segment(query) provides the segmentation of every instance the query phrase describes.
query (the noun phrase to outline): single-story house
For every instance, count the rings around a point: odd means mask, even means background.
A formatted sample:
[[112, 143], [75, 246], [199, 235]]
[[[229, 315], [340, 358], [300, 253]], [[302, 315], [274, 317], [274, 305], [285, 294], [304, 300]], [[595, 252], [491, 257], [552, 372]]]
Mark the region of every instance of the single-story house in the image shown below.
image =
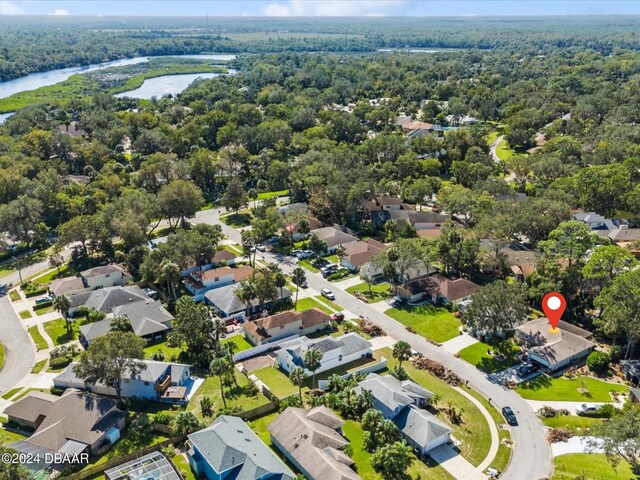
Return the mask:
[[318, 373], [335, 368], [366, 357], [372, 357], [372, 344], [354, 331], [337, 337], [327, 337], [312, 339], [304, 336], [282, 343], [276, 353], [276, 362], [282, 369], [288, 373], [295, 367], [303, 368], [308, 376], [312, 375], [311, 371], [306, 368], [304, 358], [307, 351], [314, 348], [322, 353], [321, 366], [315, 371]]
[[216, 251], [210, 263], [208, 263], [205, 265], [199, 265], [193, 264], [181, 271], [181, 276], [185, 277], [194, 272], [201, 270], [209, 270], [221, 266], [230, 266], [234, 265], [237, 259], [237, 255], [230, 251], [225, 249], [221, 249]]
[[82, 307], [85, 307], [89, 309], [93, 308], [106, 314], [111, 313], [112, 309], [119, 306], [140, 301], [145, 302], [150, 299], [139, 286], [135, 285], [129, 286], [116, 286], [101, 288], [100, 289], [73, 294], [68, 297], [70, 302], [69, 315], [72, 315]]
[[558, 322], [559, 333], [550, 332], [550, 325], [547, 318], [543, 317], [528, 322], [515, 328], [515, 340], [526, 348], [528, 358], [553, 372], [569, 365], [583, 361], [595, 347], [594, 343], [589, 339], [593, 334], [581, 328], [563, 321]]
[[331, 317], [317, 308], [313, 308], [305, 311], [287, 311], [256, 320], [244, 323], [242, 327], [245, 336], [249, 342], [256, 346], [260, 345], [284, 338], [295, 334], [300, 335], [307, 335], [331, 328]]
[[616, 244], [620, 244], [630, 242], [635, 242], [640, 241], [640, 228], [629, 228], [625, 225], [621, 225], [619, 228], [609, 231], [608, 236], [611, 241]]
[[86, 348], [97, 338], [106, 335], [111, 329], [111, 322], [114, 316], [126, 316], [129, 320], [134, 333], [149, 342], [161, 340], [165, 338], [172, 328], [172, 322], [174, 318], [158, 300], [153, 300], [149, 299], [145, 301], [140, 300], [115, 306], [112, 307], [110, 312], [104, 320], [86, 324], [79, 327], [80, 333], [79, 341]]
[[377, 255], [382, 252], [386, 248], [384, 244], [373, 239], [370, 239], [366, 241], [359, 241], [350, 243], [344, 246], [344, 254], [341, 260], [341, 265], [346, 268], [352, 271], [357, 271], [364, 265], [370, 262]]
[[[148, 360], [144, 360], [145, 368], [135, 377], [128, 372], [122, 379], [122, 396], [126, 398], [132, 398], [171, 403], [186, 403], [187, 397], [193, 384], [193, 379], [190, 374], [191, 365]], [[76, 364], [72, 363], [62, 372], [53, 379], [54, 386], [63, 389], [73, 388], [82, 390], [86, 390], [99, 394], [113, 396], [117, 395], [115, 389], [101, 383], [95, 384], [87, 383], [76, 375], [73, 370]]]
[[480, 288], [477, 284], [462, 278], [452, 280], [436, 274], [422, 277], [407, 282], [400, 286], [399, 291], [399, 296], [408, 302], [413, 303], [427, 300], [433, 303], [442, 302], [457, 305], [463, 302], [470, 300], [472, 294]]
[[118, 409], [117, 400], [69, 388], [60, 397], [36, 391], [32, 391], [26, 396], [6, 408], [4, 412], [10, 421], [25, 429], [34, 430], [33, 434], [26, 439], [7, 445], [19, 452], [36, 452], [49, 453], [54, 452], [76, 454], [84, 452], [91, 453], [119, 439], [121, 430], [125, 427], [127, 413]]
[[360, 478], [350, 467], [354, 465], [354, 461], [342, 451], [349, 443], [341, 433], [341, 429], [345, 422], [325, 406], [319, 406], [308, 410], [290, 407], [284, 410], [268, 427], [272, 444], [309, 480], [360, 480]]
[[363, 202], [363, 211], [370, 212], [380, 210], [399, 210], [407, 207], [400, 198], [387, 195], [380, 195], [370, 200]]
[[94, 290], [100, 288], [125, 285], [130, 282], [131, 276], [120, 266], [113, 263], [108, 265], [100, 266], [83, 271], [77, 276], [60, 278], [54, 280], [50, 283], [49, 290], [55, 295], [70, 295], [86, 291]]
[[619, 228], [621, 222], [610, 219], [605, 218], [605, 217], [594, 212], [581, 212], [576, 214], [572, 217], [576, 220], [581, 221], [588, 224], [591, 229], [596, 230], [614, 230]]
[[252, 267], [246, 265], [235, 267], [224, 266], [207, 270], [198, 270], [191, 273], [185, 277], [184, 285], [188, 291], [197, 296], [201, 295], [210, 290], [245, 281], [249, 279], [255, 270]]
[[449, 442], [452, 430], [435, 416], [423, 409], [434, 394], [411, 380], [401, 381], [390, 375], [381, 376], [371, 372], [354, 390], [359, 393], [365, 390], [371, 392], [374, 402], [374, 408], [381, 411], [385, 418], [392, 420], [408, 443], [422, 455], [439, 446]]
[[393, 211], [389, 211], [390, 218], [396, 221], [398, 225], [406, 224], [407, 223], [415, 227], [417, 231], [422, 230], [437, 229], [441, 228], [444, 223], [451, 219], [450, 215], [445, 215], [429, 211], [397, 210]]
[[332, 253], [336, 251], [338, 247], [343, 246], [343, 247], [350, 243], [358, 241], [358, 238], [352, 235], [342, 231], [334, 227], [324, 227], [310, 231], [312, 235], [315, 235], [321, 240], [325, 242], [327, 246], [327, 252]]
[[[244, 317], [247, 311], [247, 305], [240, 300], [236, 295], [237, 288], [241, 288], [239, 284], [233, 284], [208, 291], [204, 295], [204, 299], [205, 303], [213, 307], [221, 318], [236, 316]], [[267, 301], [264, 305], [264, 309], [268, 311], [274, 307], [285, 304], [292, 297], [292, 293], [288, 288], [276, 289], [279, 297], [272, 301]], [[250, 304], [249, 311], [250, 315], [255, 314], [260, 312], [260, 305], [257, 299], [253, 299]]]
[[187, 454], [191, 468], [197, 477], [212, 480], [232, 479], [241, 480], [293, 480], [295, 475], [257, 435], [251, 429], [241, 418], [232, 416], [222, 415], [215, 419], [209, 427], [188, 435], [189, 450]]
[[106, 480], [141, 480], [146, 479], [169, 480], [182, 480], [182, 476], [179, 475], [171, 462], [159, 451], [155, 451], [109, 469], [104, 472]]

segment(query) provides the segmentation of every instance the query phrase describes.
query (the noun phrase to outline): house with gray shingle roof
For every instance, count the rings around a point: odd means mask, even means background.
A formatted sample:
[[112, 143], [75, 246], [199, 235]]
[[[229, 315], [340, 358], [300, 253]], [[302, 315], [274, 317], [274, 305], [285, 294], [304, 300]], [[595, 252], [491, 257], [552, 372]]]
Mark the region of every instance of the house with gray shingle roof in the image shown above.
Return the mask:
[[321, 366], [315, 373], [318, 373], [344, 365], [366, 357], [372, 357], [372, 344], [355, 332], [351, 332], [338, 337], [324, 337], [313, 339], [303, 336], [280, 344], [280, 349], [276, 351], [276, 360], [279, 366], [288, 373], [295, 367], [304, 368], [308, 376], [312, 374], [305, 366], [304, 358], [307, 351], [314, 348], [322, 353]]
[[[236, 290], [241, 286], [238, 284], [233, 284], [209, 291], [204, 294], [204, 299], [205, 303], [213, 307], [221, 318], [225, 318], [235, 316], [244, 316], [247, 310], [247, 306], [236, 296]], [[288, 301], [292, 296], [292, 292], [285, 287], [277, 291], [280, 298], [273, 301], [267, 301], [264, 306], [265, 310], [270, 310], [276, 304], [282, 304]], [[260, 305], [257, 299], [252, 299], [249, 311], [250, 314], [260, 313]]]
[[401, 409], [399, 413], [392, 420], [399, 429], [406, 442], [419, 452], [421, 456], [426, 454], [433, 449], [450, 441], [451, 428], [432, 414], [426, 410], [417, 408], [415, 406], [409, 405]]
[[86, 291], [90, 291], [100, 288], [125, 285], [130, 281], [130, 275], [120, 266], [116, 264], [107, 264], [109, 265], [100, 266], [89, 269], [82, 272], [77, 276], [60, 278], [52, 281], [49, 286], [49, 290], [55, 295], [70, 295]]
[[[127, 372], [122, 378], [122, 396], [126, 398], [133, 398], [179, 404], [186, 403], [194, 390], [194, 379], [190, 376], [191, 365], [148, 360], [143, 360], [145, 368], [134, 376]], [[67, 368], [53, 379], [53, 383], [56, 388], [65, 389], [72, 388], [89, 391], [99, 394], [113, 396], [117, 395], [115, 389], [102, 383], [88, 383], [76, 375], [73, 369], [76, 363], [71, 363]]]
[[242, 419], [233, 416], [221, 415], [207, 428], [188, 435], [188, 443], [190, 447], [188, 453], [189, 463], [196, 476], [214, 480], [224, 479], [231, 480], [293, 480], [294, 475], [291, 471], [276, 455], [248, 426]]

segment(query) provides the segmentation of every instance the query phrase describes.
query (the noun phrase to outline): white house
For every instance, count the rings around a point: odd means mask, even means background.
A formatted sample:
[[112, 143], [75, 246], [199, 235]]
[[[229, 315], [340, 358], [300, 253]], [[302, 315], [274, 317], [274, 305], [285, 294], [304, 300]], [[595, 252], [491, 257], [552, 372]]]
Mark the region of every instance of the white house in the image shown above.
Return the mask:
[[129, 283], [131, 277], [123, 268], [115, 264], [100, 266], [83, 271], [79, 276], [59, 278], [54, 280], [50, 283], [49, 290], [55, 295], [69, 295], [108, 287], [119, 286]]
[[322, 353], [321, 366], [315, 373], [318, 373], [338, 367], [366, 357], [372, 357], [372, 344], [353, 331], [336, 338], [330, 337], [311, 339], [305, 336], [301, 336], [293, 340], [280, 344], [280, 348], [276, 353], [278, 365], [288, 373], [295, 367], [304, 368], [308, 376], [312, 375], [311, 371], [306, 368], [304, 358], [307, 351], [314, 348]]
[[188, 291], [197, 296], [201, 295], [208, 291], [244, 281], [250, 278], [254, 271], [253, 267], [246, 266], [233, 267], [225, 266], [211, 269], [194, 271], [185, 277], [184, 285]]
[[[191, 365], [145, 360], [144, 363], [146, 367], [136, 376], [128, 374], [122, 378], [122, 396], [126, 398], [134, 398], [162, 402], [182, 404], [186, 403], [194, 382], [190, 374]], [[73, 368], [76, 364], [72, 362], [66, 369], [53, 379], [54, 386], [61, 389], [73, 388], [90, 391], [98, 394], [116, 396], [115, 389], [100, 383], [86, 383], [74, 373]]]

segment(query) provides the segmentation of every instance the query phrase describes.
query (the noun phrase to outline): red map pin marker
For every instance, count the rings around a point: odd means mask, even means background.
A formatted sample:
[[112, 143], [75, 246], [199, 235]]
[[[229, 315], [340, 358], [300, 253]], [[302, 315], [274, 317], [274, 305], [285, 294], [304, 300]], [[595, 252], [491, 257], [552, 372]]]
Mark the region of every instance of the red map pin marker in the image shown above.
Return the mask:
[[559, 330], [557, 326], [566, 308], [566, 301], [563, 295], [557, 292], [550, 292], [543, 298], [542, 307], [552, 327], [553, 328], [549, 331], [556, 334]]

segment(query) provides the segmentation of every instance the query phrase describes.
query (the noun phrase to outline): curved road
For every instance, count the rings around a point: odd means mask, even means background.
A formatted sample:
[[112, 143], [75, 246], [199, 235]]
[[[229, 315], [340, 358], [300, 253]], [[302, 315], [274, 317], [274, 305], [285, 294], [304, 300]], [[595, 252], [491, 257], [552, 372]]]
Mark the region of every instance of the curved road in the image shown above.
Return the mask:
[[[510, 465], [500, 478], [507, 480], [538, 480], [551, 477], [553, 470], [553, 458], [544, 427], [527, 402], [515, 392], [489, 381], [486, 376], [472, 365], [454, 356], [442, 348], [428, 342], [425, 338], [411, 333], [400, 323], [334, 286], [317, 273], [307, 272], [308, 285], [317, 290], [328, 288], [334, 292], [337, 302], [352, 313], [365, 317], [379, 326], [395, 339], [407, 341], [417, 351], [432, 359], [441, 363], [453, 371], [464, 380], [468, 380], [468, 385], [490, 399], [492, 404], [500, 410], [503, 406], [510, 406], [516, 414], [520, 425], [511, 428], [512, 438], [515, 444]], [[221, 213], [220, 208], [198, 212], [193, 222], [216, 224], [220, 225], [225, 235], [234, 242], [241, 243], [241, 236], [239, 231], [221, 222], [219, 218]], [[288, 273], [297, 265], [288, 257], [278, 256], [266, 253], [259, 254], [266, 260], [280, 264], [283, 270]]]

